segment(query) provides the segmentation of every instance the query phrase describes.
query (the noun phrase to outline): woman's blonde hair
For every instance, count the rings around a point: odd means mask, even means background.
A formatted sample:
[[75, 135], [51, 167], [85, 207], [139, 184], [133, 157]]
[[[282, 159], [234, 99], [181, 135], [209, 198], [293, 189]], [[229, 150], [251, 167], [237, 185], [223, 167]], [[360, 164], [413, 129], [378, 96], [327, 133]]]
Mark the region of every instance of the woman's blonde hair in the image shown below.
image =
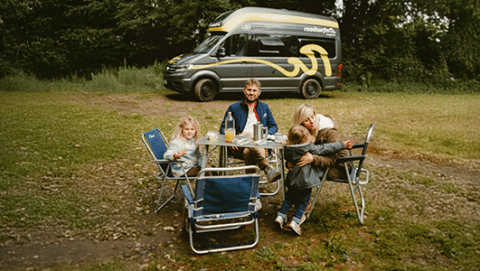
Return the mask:
[[[312, 105], [306, 104], [301, 104], [301, 105], [297, 107], [294, 113], [293, 120], [293, 125], [300, 125], [304, 127], [303, 122], [309, 118], [312, 114], [316, 116], [316, 113]], [[311, 134], [315, 137], [316, 137], [317, 134], [319, 129], [318, 124], [318, 122], [315, 122], [313, 131], [309, 130]]]
[[190, 116], [186, 116], [188, 117], [185, 117], [179, 121], [175, 130], [172, 135], [172, 140], [178, 139], [185, 140], [185, 139], [182, 134], [182, 131], [184, 127], [188, 124], [189, 124], [193, 125], [196, 131], [194, 137], [195, 140], [198, 140], [199, 136], [200, 126], [197, 120]]

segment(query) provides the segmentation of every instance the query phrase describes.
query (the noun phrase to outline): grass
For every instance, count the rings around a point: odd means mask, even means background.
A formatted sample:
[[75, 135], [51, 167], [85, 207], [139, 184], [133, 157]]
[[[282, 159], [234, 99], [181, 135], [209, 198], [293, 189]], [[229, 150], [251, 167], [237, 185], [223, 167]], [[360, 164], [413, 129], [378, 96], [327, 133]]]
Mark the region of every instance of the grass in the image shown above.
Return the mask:
[[[151, 127], [162, 127], [168, 136], [180, 117], [174, 114], [155, 117], [132, 114], [122, 114], [93, 104], [79, 105], [71, 100], [79, 93], [90, 96], [142, 94], [138, 99], [149, 101], [156, 95], [170, 93], [157, 85], [161, 77], [153, 70], [131, 69], [125, 70], [105, 71], [90, 81], [79, 79], [41, 82], [24, 75], [1, 79], [0, 99], [0, 241], [10, 240], [8, 231], [43, 226], [57, 226], [101, 239], [111, 240], [111, 232], [100, 229], [112, 227], [120, 216], [117, 205], [124, 209], [139, 208], [132, 197], [143, 197], [140, 207], [153, 206], [154, 197], [139, 194], [138, 190], [155, 181], [149, 168], [139, 135]], [[314, 212], [309, 223], [303, 225], [303, 238], [294, 238], [286, 233], [278, 233], [275, 243], [252, 250], [223, 254], [219, 253], [193, 258], [188, 252], [175, 255], [173, 260], [190, 270], [333, 270], [344, 269], [395, 270], [478, 270], [480, 260], [480, 225], [447, 215], [437, 219], [428, 219], [428, 190], [464, 198], [473, 204], [480, 201], [474, 190], [459, 187], [453, 179], [439, 178], [423, 171], [398, 171], [390, 168], [372, 167], [373, 173], [371, 183], [366, 192], [369, 219], [360, 227], [354, 210], [338, 211], [351, 203], [348, 194], [335, 195], [338, 201], [327, 201]], [[478, 161], [480, 154], [479, 132], [480, 98], [479, 94], [429, 94], [362, 92], [330, 92], [319, 99], [306, 101], [295, 98], [278, 98], [274, 95], [265, 95], [282, 132], [288, 130], [294, 109], [302, 102], [311, 103], [319, 112], [334, 116], [344, 137], [363, 138], [369, 123], [376, 123], [373, 150], [386, 155], [399, 155], [445, 161]], [[225, 109], [207, 110], [199, 103], [190, 113], [201, 119], [202, 131], [217, 130]], [[84, 270], [120, 270], [124, 264], [116, 262], [88, 265]], [[382, 196], [411, 202], [411, 205], [401, 207], [383, 203]], [[385, 184], [388, 188], [383, 195], [374, 199], [368, 196]], [[154, 262], [144, 270], [156, 270], [165, 263]], [[131, 195], [120, 199], [117, 192], [127, 189]], [[160, 105], [172, 110], [172, 104]], [[112, 167], [116, 171], [113, 179], [110, 171]], [[413, 216], [425, 218], [412, 221]], [[136, 236], [134, 232], [127, 235], [132, 238]], [[122, 188], [125, 183], [131, 188]]]
[[[1, 224], [5, 226], [27, 227], [45, 223], [76, 228], [91, 227], [103, 221], [102, 216], [89, 216], [85, 210], [92, 209], [110, 200], [108, 196], [96, 195], [85, 195], [75, 189], [78, 184], [74, 181], [82, 174], [82, 168], [91, 164], [119, 159], [124, 155], [129, 143], [137, 137], [143, 117], [128, 115], [120, 115], [91, 107], [61, 104], [62, 94], [36, 93], [25, 94], [17, 93], [0, 94], [2, 105], [0, 109], [1, 120], [0, 143], [2, 149], [0, 153], [1, 169], [0, 175], [1, 205]], [[137, 123], [137, 127], [130, 125], [128, 129], [121, 123]], [[103, 210], [104, 215], [109, 215], [109, 210]]]

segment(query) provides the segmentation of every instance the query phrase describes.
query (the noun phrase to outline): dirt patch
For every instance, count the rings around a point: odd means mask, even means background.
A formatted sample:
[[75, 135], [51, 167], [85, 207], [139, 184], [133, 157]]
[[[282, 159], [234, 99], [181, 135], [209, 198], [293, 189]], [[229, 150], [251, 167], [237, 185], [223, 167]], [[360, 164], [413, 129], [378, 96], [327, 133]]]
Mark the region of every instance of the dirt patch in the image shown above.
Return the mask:
[[[0, 269], [17, 270], [44, 268], [54, 265], [66, 265], [80, 268], [85, 264], [93, 262], [109, 262], [115, 259], [129, 264], [128, 269], [137, 270], [156, 262], [159, 268], [171, 269], [175, 266], [181, 269], [181, 263], [176, 262], [173, 255], [180, 253], [196, 257], [189, 248], [188, 239], [182, 232], [182, 198], [180, 190], [175, 200], [158, 213], [153, 213], [153, 206], [146, 206], [142, 204], [156, 194], [157, 186], [146, 179], [138, 177], [137, 172], [153, 175], [154, 169], [145, 155], [145, 164], [135, 165], [125, 161], [106, 165], [101, 169], [102, 175], [91, 178], [87, 176], [76, 181], [83, 185], [77, 189], [98, 189], [98, 183], [103, 184], [100, 193], [108, 193], [110, 197], [116, 197], [121, 206], [116, 206], [111, 221], [107, 222], [105, 227], [89, 232], [53, 227], [44, 227], [26, 230], [15, 228], [3, 228], [1, 233], [9, 238], [0, 242]], [[419, 221], [453, 218], [459, 218], [477, 225], [480, 221], [480, 184], [478, 176], [480, 165], [477, 161], [431, 161], [422, 157], [408, 156], [388, 153], [379, 150], [372, 144], [371, 154], [365, 164], [372, 173], [372, 180], [365, 190], [369, 205], [384, 204], [396, 208], [400, 214], [406, 217], [412, 216]], [[224, 110], [230, 104], [239, 99], [239, 95], [225, 95], [215, 102], [199, 103], [187, 99], [181, 95], [132, 94], [132, 95], [74, 95], [70, 103], [95, 105], [114, 110], [123, 114], [137, 114], [151, 116], [170, 116], [187, 113], [199, 106], [207, 110], [219, 109]], [[280, 202], [279, 196], [262, 198], [263, 208], [259, 215], [263, 238], [258, 246], [262, 247], [275, 243], [277, 233], [273, 222]], [[417, 190], [416, 195], [428, 198], [428, 206], [415, 207], [415, 198], [393, 198], [389, 196], [398, 188]], [[348, 195], [347, 187], [326, 184], [319, 202], [335, 201], [338, 195]], [[415, 175], [435, 180], [435, 186], [454, 184], [459, 193], [452, 193], [447, 190], [431, 189], [427, 182], [419, 192]], [[168, 103], [173, 110], [167, 110], [158, 104]], [[345, 205], [341, 211], [348, 211], [352, 208]], [[403, 173], [408, 173], [411, 178], [404, 177]], [[368, 204], [366, 218], [369, 219]], [[137, 147], [142, 148], [140, 140]], [[124, 172], [120, 177], [118, 172]]]

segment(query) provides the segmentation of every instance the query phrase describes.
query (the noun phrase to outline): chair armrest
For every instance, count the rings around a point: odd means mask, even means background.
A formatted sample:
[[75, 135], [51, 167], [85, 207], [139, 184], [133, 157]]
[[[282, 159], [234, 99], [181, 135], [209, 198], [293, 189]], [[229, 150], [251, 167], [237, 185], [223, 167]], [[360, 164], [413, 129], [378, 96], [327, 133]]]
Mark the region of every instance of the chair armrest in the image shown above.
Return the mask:
[[365, 143], [357, 143], [353, 145], [352, 149], [361, 148], [363, 148], [365, 145]]
[[181, 163], [185, 162], [185, 159], [184, 158], [180, 158], [180, 159], [173, 160], [165, 159], [155, 159], [154, 161], [158, 163], [170, 163], [181, 162]]
[[171, 161], [167, 159], [155, 159], [154, 162], [159, 163], [170, 163]]
[[193, 204], [194, 202], [191, 194], [188, 187], [186, 186], [188, 185], [181, 185], [181, 188], [183, 192], [185, 197], [189, 203], [189, 204]]
[[361, 155], [353, 155], [355, 156], [340, 157], [336, 159], [336, 163], [343, 163], [353, 161], [359, 161], [365, 159], [365, 156]]

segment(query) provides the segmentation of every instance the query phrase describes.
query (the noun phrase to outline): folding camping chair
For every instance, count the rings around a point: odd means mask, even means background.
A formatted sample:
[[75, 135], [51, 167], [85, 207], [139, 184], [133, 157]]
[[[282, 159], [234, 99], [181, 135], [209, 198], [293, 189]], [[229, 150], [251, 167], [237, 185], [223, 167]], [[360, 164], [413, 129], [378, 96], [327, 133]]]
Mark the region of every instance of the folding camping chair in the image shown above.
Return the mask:
[[[244, 167], [218, 168], [208, 168], [201, 170], [197, 176], [195, 195], [193, 196], [190, 189], [185, 185], [181, 185], [185, 196], [184, 229], [188, 232], [191, 249], [196, 253], [201, 254], [212, 252], [226, 251], [253, 248], [258, 242], [259, 238], [258, 219], [258, 215], [255, 209], [255, 203], [257, 199], [258, 186], [260, 178], [260, 169], [256, 166], [242, 166]], [[217, 233], [220, 231], [244, 229], [242, 227], [253, 224], [254, 234], [253, 238], [249, 232], [245, 232], [246, 236], [242, 236], [240, 242], [227, 244], [205, 243], [200, 243], [206, 233]], [[213, 171], [227, 173], [219, 176], [205, 176], [205, 173]], [[257, 172], [245, 175], [244, 171], [253, 169]], [[227, 234], [222, 234], [219, 239], [224, 240], [229, 239]], [[254, 239], [250, 242], [246, 242], [245, 238]], [[231, 176], [232, 171], [241, 172]], [[234, 232], [240, 234], [243, 232], [238, 231]]]
[[[223, 148], [220, 152], [220, 159], [224, 159], [225, 167], [231, 167], [240, 165], [244, 165], [245, 163], [244, 161], [236, 158], [231, 155], [228, 155], [228, 152], [227, 148]], [[267, 153], [266, 158], [271, 165], [278, 171], [280, 167], [279, 151], [276, 149], [267, 149]], [[275, 187], [271, 191], [263, 192], [258, 193], [262, 196], [273, 196], [277, 194], [280, 190], [282, 185], [281, 186], [280, 180], [275, 181]], [[268, 181], [266, 179], [266, 175], [265, 178], [260, 178], [260, 185], [267, 185]], [[227, 152], [226, 154], [222, 152]], [[226, 159], [223, 158], [226, 157]]]
[[[159, 211], [175, 197], [175, 194], [180, 181], [185, 180], [191, 189], [190, 179], [195, 179], [192, 177], [188, 177], [185, 171], [182, 176], [173, 176], [171, 169], [171, 165], [174, 164], [183, 163], [182, 159], [178, 159], [174, 161], [163, 159], [164, 154], [167, 150], [168, 142], [162, 132], [157, 128], [143, 134], [142, 133], [142, 138], [147, 148], [153, 157], [155, 162], [158, 166], [160, 170], [160, 174], [155, 177], [162, 180], [161, 189], [158, 197], [157, 204], [155, 211], [156, 213]], [[165, 188], [167, 180], [175, 180], [176, 182], [175, 188], [172, 195], [168, 199], [161, 203], [161, 198]]]
[[[360, 155], [353, 155], [353, 151], [349, 149], [350, 156], [337, 158], [336, 165], [343, 164], [347, 178], [345, 179], [327, 179], [328, 168], [325, 173], [321, 183], [318, 187], [314, 196], [309, 210], [306, 215], [308, 219], [312, 212], [318, 196], [325, 181], [331, 181], [339, 183], [344, 183], [348, 184], [350, 189], [352, 198], [357, 214], [360, 223], [363, 224], [363, 219], [365, 208], [365, 202], [362, 190], [362, 185], [368, 184], [369, 178], [369, 171], [362, 167], [366, 156], [367, 149], [375, 126], [372, 122], [370, 126], [364, 143], [354, 144], [353, 149], [362, 149], [362, 150]], [[351, 162], [353, 165], [350, 169], [347, 162]]]

